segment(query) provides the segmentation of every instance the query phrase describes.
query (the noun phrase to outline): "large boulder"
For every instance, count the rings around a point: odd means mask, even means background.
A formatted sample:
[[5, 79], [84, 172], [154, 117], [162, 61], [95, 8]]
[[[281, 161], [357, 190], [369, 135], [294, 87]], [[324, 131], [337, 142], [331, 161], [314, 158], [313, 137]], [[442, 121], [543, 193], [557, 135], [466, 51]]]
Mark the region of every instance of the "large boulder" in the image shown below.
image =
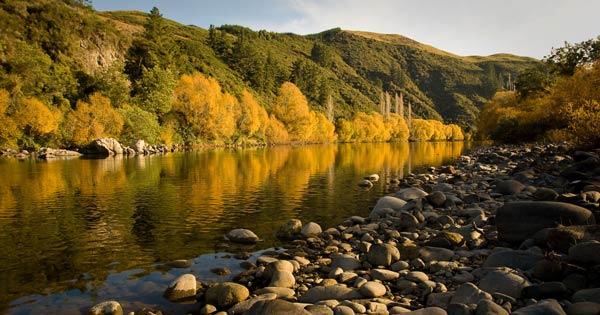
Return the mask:
[[303, 226], [300, 232], [303, 236], [308, 237], [314, 237], [322, 233], [322, 229], [320, 225], [317, 223], [313, 222], [309, 222]]
[[525, 185], [520, 182], [516, 180], [511, 179], [509, 180], [505, 180], [498, 183], [495, 189], [496, 192], [505, 195], [512, 195], [517, 194], [524, 190], [525, 189]]
[[527, 279], [517, 274], [514, 270], [507, 268], [500, 268], [486, 274], [481, 280], [479, 284], [480, 289], [490, 293], [501, 293], [517, 299], [521, 297], [521, 291], [526, 287], [530, 286], [531, 284]]
[[344, 271], [348, 271], [357, 269], [361, 267], [361, 265], [360, 261], [353, 256], [348, 254], [340, 254], [342, 255], [337, 255], [333, 260], [331, 265], [331, 269], [341, 268]]
[[42, 148], [38, 153], [38, 158], [43, 159], [61, 159], [76, 158], [81, 156], [82, 154], [76, 151], [65, 150], [63, 149]]
[[420, 199], [428, 195], [427, 192], [426, 192], [421, 189], [414, 187], [408, 187], [410, 188], [405, 188], [400, 190], [396, 192], [394, 196], [397, 198], [407, 201], [418, 199]]
[[390, 210], [396, 211], [400, 210], [407, 202], [403, 200], [392, 196], [385, 196], [380, 198], [371, 212], [369, 217], [383, 217], [389, 208]]
[[143, 140], [132, 141], [131, 148], [138, 154], [144, 154], [146, 146], [145, 141]]
[[258, 237], [255, 233], [250, 230], [246, 229], [234, 229], [229, 232], [226, 237], [232, 242], [246, 244], [253, 244], [259, 241]]
[[305, 310], [300, 306], [290, 302], [282, 300], [276, 299], [274, 300], [264, 300], [258, 301], [252, 305], [252, 307], [242, 314], [246, 315], [311, 315], [311, 313]]
[[374, 281], [369, 281], [363, 285], [359, 288], [359, 291], [364, 297], [369, 298], [375, 298], [383, 296], [387, 291], [386, 287], [382, 284], [378, 282]]
[[100, 156], [109, 157], [107, 156], [121, 155], [125, 152], [124, 148], [116, 139], [112, 138], [102, 138], [94, 140], [89, 144], [81, 148], [80, 152], [85, 155]]
[[301, 296], [299, 297], [298, 301], [302, 303], [309, 303], [313, 304], [325, 300], [337, 300], [339, 301], [344, 300], [359, 299], [364, 297], [356, 290], [349, 288], [344, 285], [332, 285], [330, 286], [320, 286], [314, 287], [310, 289]]
[[219, 307], [227, 307], [235, 304], [245, 300], [249, 297], [249, 290], [244, 286], [236, 283], [228, 282], [223, 282], [215, 285], [207, 289], [205, 294], [205, 298], [207, 303], [215, 305]]
[[374, 266], [389, 266], [400, 259], [400, 253], [398, 249], [394, 245], [388, 244], [376, 244], [371, 246], [368, 252], [367, 257], [368, 262]]
[[285, 239], [293, 239], [299, 237], [302, 229], [302, 223], [300, 220], [296, 219], [289, 219], [285, 224], [280, 227], [276, 234], [277, 239], [278, 238]]
[[468, 282], [460, 286], [455, 292], [450, 300], [450, 304], [477, 304], [483, 300], [492, 300], [492, 296], [488, 293], [480, 289], [472, 283]]
[[569, 249], [569, 259], [580, 262], [588, 263], [596, 265], [600, 264], [600, 242], [593, 240], [594, 241], [584, 242], [580, 243], [573, 246]]
[[496, 221], [499, 239], [505, 241], [514, 243], [521, 242], [526, 239], [532, 237], [536, 232], [546, 228], [552, 228], [561, 225], [578, 225], [595, 224], [595, 219], [592, 212], [584, 208], [571, 204], [559, 202], [543, 201], [537, 201], [535, 202], [515, 202], [507, 203], [497, 211]]
[[535, 304], [531, 305], [518, 309], [511, 313], [513, 315], [566, 315], [566, 313], [561, 306], [556, 300], [552, 299], [542, 300]]
[[87, 315], [123, 315], [123, 310], [121, 306], [118, 302], [114, 301], [106, 301], [95, 305], [88, 310]]
[[497, 251], [489, 255], [483, 263], [483, 267], [506, 267], [514, 269], [520, 269], [526, 271], [531, 269], [535, 267], [538, 261], [542, 260], [545, 257], [541, 254], [530, 251], [522, 250], [514, 250], [509, 249]]
[[197, 287], [196, 278], [193, 274], [184, 274], [175, 279], [169, 286], [165, 292], [164, 297], [171, 301], [176, 301], [186, 299], [194, 298], [196, 294], [196, 285]]

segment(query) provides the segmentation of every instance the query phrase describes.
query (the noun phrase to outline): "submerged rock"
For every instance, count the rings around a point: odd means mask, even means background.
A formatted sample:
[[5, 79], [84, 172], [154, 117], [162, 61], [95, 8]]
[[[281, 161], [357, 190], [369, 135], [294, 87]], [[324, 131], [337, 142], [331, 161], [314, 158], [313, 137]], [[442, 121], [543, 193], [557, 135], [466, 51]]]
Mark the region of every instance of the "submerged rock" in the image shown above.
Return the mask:
[[95, 305], [88, 310], [87, 315], [123, 315], [123, 311], [122, 307], [118, 302], [114, 301], [106, 301]]
[[289, 219], [285, 224], [280, 227], [276, 234], [277, 239], [278, 238], [285, 239], [292, 239], [300, 236], [301, 234], [300, 235], [302, 228], [302, 223], [300, 220], [296, 219]]

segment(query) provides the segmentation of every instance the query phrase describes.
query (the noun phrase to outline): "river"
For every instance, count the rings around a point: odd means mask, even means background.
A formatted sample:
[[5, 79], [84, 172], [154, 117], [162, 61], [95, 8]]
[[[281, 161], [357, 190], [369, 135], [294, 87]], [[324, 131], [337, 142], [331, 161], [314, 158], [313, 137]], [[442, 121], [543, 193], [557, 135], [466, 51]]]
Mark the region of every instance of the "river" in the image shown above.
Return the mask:
[[[178, 314], [194, 308], [168, 302], [160, 296], [168, 283], [179, 274], [192, 271], [201, 281], [223, 281], [231, 277], [214, 275], [209, 270], [216, 266], [225, 266], [238, 272], [240, 260], [229, 258], [228, 252], [248, 251], [254, 252], [282, 244], [273, 236], [278, 227], [291, 218], [317, 222], [325, 229], [337, 225], [352, 214], [366, 216], [378, 198], [397, 189], [389, 181], [409, 173], [426, 171], [427, 167], [445, 164], [462, 154], [469, 144], [461, 142], [442, 143], [402, 143], [281, 146], [262, 148], [216, 149], [181, 152], [158, 156], [139, 156], [132, 158], [78, 159], [52, 161], [0, 159], [0, 276], [0, 314], [80, 314], [96, 302], [113, 299], [123, 303], [126, 312], [152, 306]], [[221, 240], [233, 228], [249, 228], [265, 241], [252, 248], [231, 247]], [[378, 173], [382, 177], [368, 192], [356, 186], [362, 176]], [[190, 259], [196, 264], [188, 269], [166, 268], [164, 263], [178, 259]]]

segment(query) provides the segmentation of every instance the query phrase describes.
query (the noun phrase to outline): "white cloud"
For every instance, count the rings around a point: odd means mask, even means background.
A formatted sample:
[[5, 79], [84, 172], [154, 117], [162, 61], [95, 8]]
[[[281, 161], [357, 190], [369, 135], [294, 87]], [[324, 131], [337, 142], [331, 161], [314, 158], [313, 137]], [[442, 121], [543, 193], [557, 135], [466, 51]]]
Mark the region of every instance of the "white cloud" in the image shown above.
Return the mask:
[[354, 0], [287, 0], [289, 8], [296, 17], [285, 22], [268, 25], [272, 30], [303, 34], [314, 33], [335, 27], [376, 32], [401, 34], [448, 51], [464, 55], [506, 52], [541, 57], [549, 52], [552, 46], [560, 46], [564, 40], [576, 42], [597, 36], [600, 29], [600, 20], [594, 14], [600, 10], [600, 1], [586, 0], [530, 0], [526, 1], [516, 0], [501, 1], [481, 0], [456, 0], [452, 1], [440, 0], [408, 1], [372, 0], [368, 1]]

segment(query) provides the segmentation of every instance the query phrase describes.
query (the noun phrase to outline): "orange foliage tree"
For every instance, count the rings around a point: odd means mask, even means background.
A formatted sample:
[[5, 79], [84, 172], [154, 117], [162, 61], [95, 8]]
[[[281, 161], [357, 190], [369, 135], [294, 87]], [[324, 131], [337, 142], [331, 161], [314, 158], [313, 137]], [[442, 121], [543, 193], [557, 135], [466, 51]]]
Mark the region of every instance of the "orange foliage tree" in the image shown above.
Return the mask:
[[240, 111], [241, 111], [238, 123], [241, 132], [249, 137], [253, 137], [257, 134], [264, 134], [265, 128], [268, 122], [268, 116], [264, 108], [260, 106], [251, 93], [245, 90], [242, 93], [240, 104]]
[[274, 115], [270, 115], [265, 130], [265, 139], [266, 143], [271, 144], [284, 144], [289, 142], [289, 135], [283, 123], [278, 120]]
[[21, 147], [34, 148], [42, 144], [47, 144], [51, 138], [55, 138], [58, 134], [59, 124], [61, 120], [61, 114], [58, 110], [50, 108], [36, 98], [27, 98], [19, 101], [14, 114], [14, 118], [17, 126], [22, 132], [22, 136], [20, 140]]
[[240, 114], [239, 105], [236, 98], [227, 93], [222, 93], [219, 83], [213, 78], [207, 77], [199, 73], [195, 73], [190, 75], [183, 75], [174, 91], [174, 95], [173, 110], [181, 114], [183, 118], [183, 128], [187, 130], [184, 141], [189, 144], [193, 144], [198, 142], [207, 141], [214, 143], [220, 143], [229, 142], [231, 137], [235, 132], [237, 119]]
[[335, 127], [324, 114], [310, 111], [310, 116], [311, 124], [312, 128], [311, 135], [308, 141], [314, 143], [328, 143], [333, 142], [337, 139], [337, 135], [335, 133]]
[[86, 144], [97, 138], [108, 137], [113, 137], [118, 138], [121, 133], [124, 123], [123, 119], [117, 111], [110, 105], [110, 100], [99, 93], [95, 93], [89, 96], [89, 103], [81, 101], [77, 102], [75, 110], [68, 113], [65, 120], [63, 127], [65, 142], [70, 145], [81, 146]]
[[291, 141], [305, 142], [310, 139], [312, 130], [311, 127], [310, 111], [306, 97], [305, 97], [297, 86], [290, 82], [285, 82], [279, 89], [277, 97], [272, 111], [276, 118], [286, 126]]

